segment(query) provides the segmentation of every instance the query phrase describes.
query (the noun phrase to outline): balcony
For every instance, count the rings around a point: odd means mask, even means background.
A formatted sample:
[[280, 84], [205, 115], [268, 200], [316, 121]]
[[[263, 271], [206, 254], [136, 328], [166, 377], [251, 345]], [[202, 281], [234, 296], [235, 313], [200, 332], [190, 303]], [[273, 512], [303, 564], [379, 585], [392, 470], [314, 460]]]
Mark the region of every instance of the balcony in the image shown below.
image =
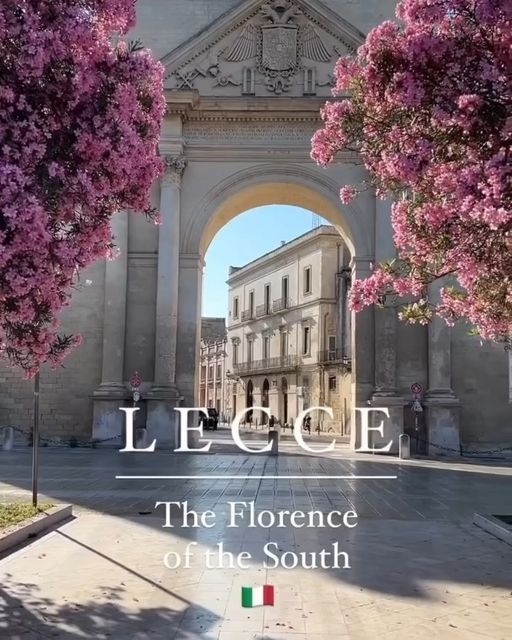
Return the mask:
[[292, 370], [297, 368], [301, 363], [299, 356], [279, 356], [281, 357], [268, 358], [263, 360], [241, 363], [233, 366], [235, 375], [238, 375], [261, 372]]
[[272, 310], [274, 313], [289, 309], [293, 307], [293, 303], [290, 298], [280, 298], [278, 299], [273, 301]]
[[244, 310], [246, 311], [242, 311], [241, 317], [241, 321], [243, 322], [251, 320], [255, 318], [255, 315], [253, 310]]
[[257, 318], [264, 317], [270, 315], [271, 311], [271, 307], [272, 308], [270, 304], [268, 305], [264, 304], [262, 305], [258, 305], [256, 309], [256, 316]]
[[351, 360], [346, 354], [343, 349], [333, 349], [319, 352], [319, 362], [323, 364], [330, 364], [339, 365], [349, 371], [351, 370]]

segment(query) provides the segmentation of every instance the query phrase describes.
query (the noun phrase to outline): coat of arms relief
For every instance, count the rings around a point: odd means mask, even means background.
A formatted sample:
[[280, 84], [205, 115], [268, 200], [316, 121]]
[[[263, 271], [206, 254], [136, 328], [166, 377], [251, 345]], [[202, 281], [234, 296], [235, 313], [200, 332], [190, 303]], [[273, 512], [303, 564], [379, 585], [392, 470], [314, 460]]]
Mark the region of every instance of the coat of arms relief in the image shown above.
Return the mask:
[[[175, 78], [175, 89], [181, 90], [200, 89], [208, 82], [212, 88], [229, 88], [232, 95], [255, 95], [259, 90], [276, 95], [293, 92], [305, 95], [315, 95], [319, 87], [329, 88], [332, 83], [332, 71], [335, 60], [347, 52], [347, 47], [323, 31], [319, 24], [315, 24], [293, 0], [271, 0], [262, 3], [255, 15], [238, 29], [235, 35], [224, 38], [195, 62], [191, 61], [171, 73]], [[234, 87], [238, 89], [235, 94]]]

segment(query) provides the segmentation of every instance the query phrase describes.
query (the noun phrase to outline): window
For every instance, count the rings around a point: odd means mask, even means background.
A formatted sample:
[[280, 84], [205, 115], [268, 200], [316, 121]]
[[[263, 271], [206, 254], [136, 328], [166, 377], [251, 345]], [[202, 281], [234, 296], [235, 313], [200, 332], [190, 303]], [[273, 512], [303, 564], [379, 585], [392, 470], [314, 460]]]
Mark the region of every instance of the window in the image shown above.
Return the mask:
[[255, 91], [255, 85], [254, 70], [251, 68], [244, 68], [242, 72], [242, 94], [247, 95], [254, 95]]
[[263, 341], [263, 359], [265, 360], [269, 359], [270, 355], [270, 337], [268, 336], [264, 336]]
[[249, 364], [252, 363], [253, 359], [253, 342], [252, 338], [247, 338], [247, 361]]
[[249, 294], [249, 316], [250, 318], [254, 318], [254, 291], [250, 291]]
[[282, 280], [282, 298], [283, 308], [287, 308], [288, 307], [289, 285], [289, 281], [288, 276], [284, 276]]
[[201, 381], [203, 381], [203, 383], [206, 379], [206, 366], [202, 366], [201, 369]]
[[222, 375], [222, 368], [221, 364], [218, 364], [217, 367], [217, 369], [216, 376], [218, 382], [221, 379]]
[[233, 365], [237, 365], [239, 360], [238, 355], [238, 343], [233, 343], [232, 346], [232, 357]]
[[265, 315], [267, 315], [271, 313], [271, 288], [270, 284], [266, 284], [268, 285], [265, 285], [264, 294], [264, 311]]
[[336, 336], [332, 335], [331, 334], [328, 338], [328, 347], [329, 351], [335, 351], [336, 349]]
[[328, 386], [329, 390], [332, 391], [336, 390], [337, 385], [337, 381], [336, 376], [331, 376], [329, 377]]
[[233, 317], [234, 319], [238, 319], [239, 317], [239, 298], [237, 297], [235, 297], [233, 301]]
[[213, 381], [214, 373], [214, 369], [213, 365], [210, 365], [209, 368], [209, 374], [208, 372], [209, 381]]
[[315, 69], [309, 68], [311, 69], [305, 69], [304, 74], [304, 95], [316, 95], [316, 78]]
[[287, 340], [287, 336], [286, 331], [282, 330], [280, 334], [280, 355], [284, 358], [287, 354], [288, 345]]
[[311, 331], [310, 327], [307, 326], [303, 328], [303, 355], [309, 355], [310, 353], [310, 337]]
[[309, 266], [304, 269], [304, 294], [310, 294], [312, 291], [312, 282], [311, 278], [312, 274], [312, 268]]

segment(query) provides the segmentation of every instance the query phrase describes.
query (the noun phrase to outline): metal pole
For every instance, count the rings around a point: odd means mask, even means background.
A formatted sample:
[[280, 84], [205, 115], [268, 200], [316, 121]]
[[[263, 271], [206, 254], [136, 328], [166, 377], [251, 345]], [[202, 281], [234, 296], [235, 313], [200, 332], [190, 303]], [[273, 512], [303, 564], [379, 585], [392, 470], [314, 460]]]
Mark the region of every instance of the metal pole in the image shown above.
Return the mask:
[[32, 503], [35, 508], [38, 504], [38, 468], [39, 462], [38, 458], [39, 440], [39, 400], [40, 378], [39, 371], [34, 378], [34, 391], [33, 414], [33, 439], [32, 476]]

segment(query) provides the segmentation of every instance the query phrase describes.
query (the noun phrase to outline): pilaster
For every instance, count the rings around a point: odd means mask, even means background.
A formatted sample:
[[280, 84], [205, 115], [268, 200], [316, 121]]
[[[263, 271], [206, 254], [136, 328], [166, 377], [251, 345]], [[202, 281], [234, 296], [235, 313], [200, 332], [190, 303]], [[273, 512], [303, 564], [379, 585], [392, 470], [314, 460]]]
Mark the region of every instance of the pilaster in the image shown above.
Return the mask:
[[[429, 387], [425, 397], [427, 432], [429, 444], [428, 450], [430, 455], [460, 455], [460, 426], [459, 422], [460, 402], [451, 388], [451, 330], [447, 325], [444, 320], [436, 315], [429, 324], [428, 331], [428, 371]], [[429, 286], [429, 295], [432, 302], [437, 303], [440, 297], [440, 290], [443, 285], [443, 281], [438, 281]], [[453, 450], [447, 452], [444, 448]]]
[[125, 333], [127, 285], [128, 223], [128, 213], [122, 212], [115, 215], [112, 220], [112, 230], [119, 254], [116, 259], [107, 261], [105, 267], [105, 286], [103, 329], [102, 373], [101, 382], [93, 395], [93, 418], [92, 439], [103, 440], [122, 434], [124, 429], [124, 414], [118, 409], [125, 404], [128, 394], [123, 380], [124, 368]]

